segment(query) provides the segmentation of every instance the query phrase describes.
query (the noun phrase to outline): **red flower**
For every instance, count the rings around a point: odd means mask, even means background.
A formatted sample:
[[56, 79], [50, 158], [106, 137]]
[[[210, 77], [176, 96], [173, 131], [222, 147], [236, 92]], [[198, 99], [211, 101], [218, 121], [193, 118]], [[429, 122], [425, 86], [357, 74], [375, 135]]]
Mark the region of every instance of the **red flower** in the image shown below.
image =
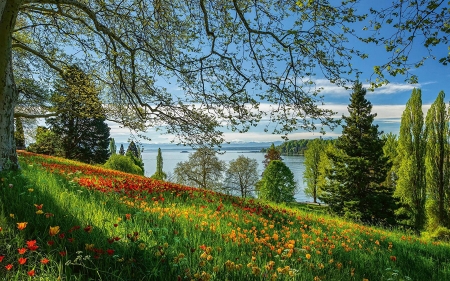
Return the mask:
[[67, 252], [65, 251], [61, 251], [59, 252], [60, 256], [62, 256], [63, 257], [67, 255]]
[[131, 214], [125, 214], [127, 220], [130, 220], [131, 218]]
[[22, 265], [26, 263], [27, 259], [28, 258], [24, 258], [22, 257], [18, 259], [19, 264]]
[[30, 240], [32, 241], [27, 241], [26, 243], [28, 248], [30, 251], [34, 251], [38, 249], [39, 248], [36, 244], [36, 240]]
[[13, 265], [11, 264], [6, 265], [5, 267], [8, 271], [12, 269], [13, 267]]
[[92, 227], [89, 225], [85, 227], [84, 230], [86, 232], [90, 233], [92, 231]]
[[74, 243], [72, 242], [76, 239], [72, 238], [68, 238], [67, 240], [71, 243]]
[[59, 236], [60, 239], [64, 239], [65, 235], [64, 233], [60, 233]]
[[116, 241], [119, 241], [121, 238], [116, 236], [117, 237], [114, 237], [115, 242]]
[[50, 246], [52, 246], [54, 243], [54, 241], [51, 240], [46, 243]]
[[394, 262], [397, 260], [396, 256], [390, 256], [390, 260]]
[[0, 256], [0, 262], [2, 262], [5, 256]]
[[206, 246], [204, 244], [198, 247], [200, 248], [200, 249], [204, 251], [206, 250]]
[[19, 250], [18, 248], [18, 252], [21, 256], [23, 254], [28, 250], [25, 248], [20, 248]]
[[107, 252], [107, 254], [111, 256], [112, 255], [114, 254], [114, 250], [112, 249], [108, 249]]
[[26, 273], [30, 276], [34, 276], [35, 274], [35, 273], [34, 269], [31, 270]]
[[116, 227], [118, 226], [118, 225], [117, 223], [112, 226]]
[[42, 210], [43, 206], [43, 204], [38, 205], [36, 204], [33, 205], [35, 206], [37, 210]]
[[81, 228], [80, 226], [73, 226], [68, 232], [70, 233]]
[[42, 258], [40, 262], [43, 264], [47, 264], [50, 260], [46, 258], [43, 258], [43, 260]]

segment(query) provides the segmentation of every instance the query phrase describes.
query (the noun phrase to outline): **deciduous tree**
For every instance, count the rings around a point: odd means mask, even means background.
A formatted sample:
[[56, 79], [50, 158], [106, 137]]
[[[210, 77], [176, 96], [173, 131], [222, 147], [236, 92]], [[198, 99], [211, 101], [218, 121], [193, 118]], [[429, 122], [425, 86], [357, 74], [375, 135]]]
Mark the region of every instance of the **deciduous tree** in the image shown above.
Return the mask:
[[255, 186], [259, 179], [258, 170], [258, 164], [256, 160], [240, 155], [238, 158], [229, 162], [229, 166], [226, 172], [224, 187], [224, 190], [232, 193], [233, 194], [237, 194], [243, 198], [248, 197], [253, 195], [255, 191]]
[[114, 138], [111, 138], [110, 141], [109, 145], [110, 155], [114, 155], [117, 154], [117, 146], [116, 146]]
[[450, 196], [450, 167], [449, 158], [450, 154], [449, 143], [449, 122], [450, 120], [448, 110], [444, 101], [445, 95], [441, 90], [436, 100], [431, 106], [426, 115], [426, 127], [425, 131], [427, 135], [425, 163], [426, 169], [426, 203], [427, 227], [429, 231], [433, 232], [439, 227], [445, 227], [450, 228], [450, 204], [449, 200]]
[[258, 197], [262, 199], [271, 201], [279, 203], [284, 202], [291, 202], [296, 201], [294, 197], [297, 186], [292, 171], [280, 160], [271, 160], [264, 172], [261, 180], [258, 184]]
[[380, 138], [381, 132], [378, 131], [378, 125], [374, 125], [373, 121], [376, 114], [372, 113], [372, 104], [365, 98], [366, 92], [361, 83], [356, 83], [353, 90], [348, 108], [349, 116], [343, 116], [344, 123], [342, 134], [337, 140], [336, 147], [341, 153], [329, 155], [333, 163], [328, 176], [331, 180], [325, 188], [321, 199], [330, 206], [333, 211], [344, 216], [368, 222], [393, 222], [394, 201], [392, 196], [393, 190], [383, 185], [390, 165], [383, 152], [384, 141]]
[[264, 157], [265, 158], [263, 162], [265, 167], [266, 168], [271, 161], [276, 160], [282, 160], [281, 156], [281, 152], [277, 149], [273, 143], [272, 143], [270, 147], [268, 148]]
[[425, 225], [425, 211], [426, 189], [425, 163], [426, 141], [426, 135], [424, 131], [424, 118], [422, 108], [421, 89], [414, 89], [403, 113], [401, 120], [398, 144], [398, 150], [399, 168], [397, 185], [394, 196], [398, 198], [401, 205], [397, 213], [402, 218], [401, 222], [415, 228], [416, 232], [422, 230]]
[[319, 186], [318, 184], [320, 173], [319, 167], [321, 155], [324, 149], [324, 145], [321, 139], [315, 139], [312, 141], [308, 142], [307, 148], [304, 154], [304, 165], [305, 169], [303, 175], [304, 182], [306, 182], [305, 194], [313, 198], [313, 202], [317, 204], [317, 200], [319, 191]]
[[23, 126], [21, 118], [15, 118], [15, 135], [14, 133], [15, 140], [15, 144], [18, 149], [24, 149], [25, 147], [25, 135]]
[[[6, 160], [16, 161], [13, 137], [13, 115], [32, 117], [25, 111], [15, 111], [19, 94], [14, 78], [19, 71], [46, 83], [58, 76], [65, 78], [64, 66], [79, 62], [85, 72], [94, 75], [102, 85], [108, 117], [134, 129], [143, 130], [148, 126], [157, 127], [175, 135], [176, 141], [192, 144], [217, 144], [224, 140], [220, 126], [224, 122], [235, 130], [246, 131], [266, 114], [259, 108], [260, 100], [277, 105], [268, 117], [273, 121], [280, 124], [274, 132], [284, 133], [300, 128], [313, 129], [316, 123], [332, 124], [332, 111], [318, 107], [320, 99], [310, 77], [320, 69], [324, 77], [340, 85], [344, 83], [348, 74], [354, 73], [353, 64], [349, 63], [352, 56], [366, 57], [349, 43], [346, 36], [353, 31], [347, 25], [364, 18], [356, 13], [353, 1], [343, 1], [335, 4], [326, 0], [301, 2], [268, 0], [263, 2], [242, 0], [220, 1], [133, 1], [27, 0], [2, 0], [0, 4], [0, 149], [0, 170]], [[183, 90], [181, 94], [169, 92], [166, 84], [160, 81], [176, 84]]]
[[174, 173], [177, 182], [183, 184], [211, 190], [219, 190], [222, 188], [223, 172], [225, 172], [226, 167], [226, 163], [218, 158], [215, 151], [209, 148], [203, 148], [196, 149], [195, 153], [189, 155], [189, 159], [186, 161], [177, 163]]

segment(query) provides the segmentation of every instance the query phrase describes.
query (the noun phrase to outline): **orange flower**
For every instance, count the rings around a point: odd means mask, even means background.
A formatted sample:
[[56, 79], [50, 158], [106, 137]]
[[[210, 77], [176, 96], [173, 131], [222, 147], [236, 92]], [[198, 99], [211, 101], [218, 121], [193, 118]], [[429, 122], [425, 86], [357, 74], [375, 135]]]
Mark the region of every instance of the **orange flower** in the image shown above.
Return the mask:
[[27, 224], [27, 222], [19, 222], [21, 223], [17, 223], [17, 228], [20, 230], [22, 230], [26, 228]]
[[36, 204], [33, 205], [35, 206], [37, 210], [42, 210], [43, 204], [38, 205]]
[[20, 248], [19, 250], [18, 248], [18, 252], [21, 256], [23, 254], [28, 250], [25, 248]]
[[11, 264], [6, 265], [5, 267], [8, 271], [12, 269], [13, 267], [13, 265]]
[[49, 234], [50, 236], [54, 236], [59, 233], [60, 229], [60, 227], [58, 226], [51, 227], [50, 225]]
[[311, 257], [311, 255], [310, 254], [306, 254], [306, 258], [309, 260]]
[[26, 273], [30, 276], [34, 276], [35, 274], [35, 273], [34, 269], [31, 270]]
[[19, 264], [22, 265], [26, 263], [27, 259], [28, 258], [24, 258], [22, 257], [18, 259]]
[[47, 264], [50, 260], [46, 258], [43, 258], [43, 260], [42, 258], [40, 262], [43, 264]]
[[390, 260], [394, 262], [397, 260], [396, 256], [390, 256]]
[[27, 246], [30, 251], [34, 251], [38, 249], [39, 248], [36, 244], [36, 240], [33, 240], [25, 242], [27, 243]]
[[127, 220], [130, 220], [131, 218], [131, 214], [125, 214]]

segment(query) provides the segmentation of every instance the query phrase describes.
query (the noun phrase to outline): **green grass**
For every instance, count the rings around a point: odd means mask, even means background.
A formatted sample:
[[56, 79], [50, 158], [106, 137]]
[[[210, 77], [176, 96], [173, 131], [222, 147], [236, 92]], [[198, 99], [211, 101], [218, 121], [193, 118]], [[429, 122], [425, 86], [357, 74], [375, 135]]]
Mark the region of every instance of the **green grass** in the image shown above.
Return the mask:
[[[0, 197], [0, 256], [4, 256], [0, 264], [0, 280], [115, 280], [365, 280], [450, 280], [450, 248], [448, 244], [424, 240], [403, 232], [360, 225], [327, 215], [323, 206], [303, 205], [276, 205], [254, 200], [248, 200], [226, 195], [107, 170], [58, 158], [20, 153], [21, 171], [1, 174]], [[59, 225], [59, 233], [51, 237], [49, 229]], [[19, 230], [16, 225], [21, 222], [27, 222], [26, 228]], [[38, 248], [27, 247], [27, 243], [34, 240]], [[21, 266], [19, 258], [28, 259]], [[21, 248], [27, 249], [25, 253], [18, 253]], [[42, 259], [49, 259], [47, 264], [41, 263]], [[36, 206], [43, 204], [41, 212]]]

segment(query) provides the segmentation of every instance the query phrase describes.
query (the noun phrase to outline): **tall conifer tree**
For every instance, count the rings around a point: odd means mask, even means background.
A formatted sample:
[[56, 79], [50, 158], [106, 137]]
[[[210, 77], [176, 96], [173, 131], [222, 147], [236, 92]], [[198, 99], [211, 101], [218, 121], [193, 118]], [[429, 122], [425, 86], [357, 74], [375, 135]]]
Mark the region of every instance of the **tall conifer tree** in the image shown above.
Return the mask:
[[448, 198], [450, 198], [449, 177], [450, 168], [449, 161], [449, 115], [444, 101], [445, 95], [441, 90], [436, 100], [428, 111], [426, 118], [426, 128], [427, 138], [425, 164], [426, 164], [426, 185], [427, 195], [426, 206], [427, 224], [430, 231], [436, 230], [439, 227], [449, 227], [449, 205]]
[[162, 155], [161, 150], [162, 149], [158, 148], [157, 161], [156, 170], [154, 174], [150, 177], [152, 178], [160, 180], [165, 180], [167, 177], [166, 173], [163, 170], [163, 159]]
[[336, 148], [342, 152], [329, 155], [333, 163], [329, 174], [330, 182], [325, 188], [322, 200], [326, 203], [337, 213], [347, 217], [369, 222], [393, 222], [393, 211], [394, 205], [392, 195], [392, 190], [383, 185], [390, 165], [383, 152], [384, 141], [380, 138], [381, 132], [378, 131], [378, 126], [372, 123], [376, 114], [371, 113], [372, 107], [371, 103], [365, 99], [366, 91], [360, 83], [356, 83], [350, 99], [351, 103], [348, 107], [349, 117], [343, 116], [344, 124], [342, 134], [337, 141]]
[[425, 201], [426, 197], [425, 170], [425, 150], [426, 142], [425, 133], [423, 127], [424, 120], [422, 108], [421, 89], [414, 89], [402, 115], [398, 143], [399, 177], [394, 195], [399, 199], [401, 205], [397, 213], [402, 222], [413, 227], [418, 231], [422, 230], [425, 224]]

